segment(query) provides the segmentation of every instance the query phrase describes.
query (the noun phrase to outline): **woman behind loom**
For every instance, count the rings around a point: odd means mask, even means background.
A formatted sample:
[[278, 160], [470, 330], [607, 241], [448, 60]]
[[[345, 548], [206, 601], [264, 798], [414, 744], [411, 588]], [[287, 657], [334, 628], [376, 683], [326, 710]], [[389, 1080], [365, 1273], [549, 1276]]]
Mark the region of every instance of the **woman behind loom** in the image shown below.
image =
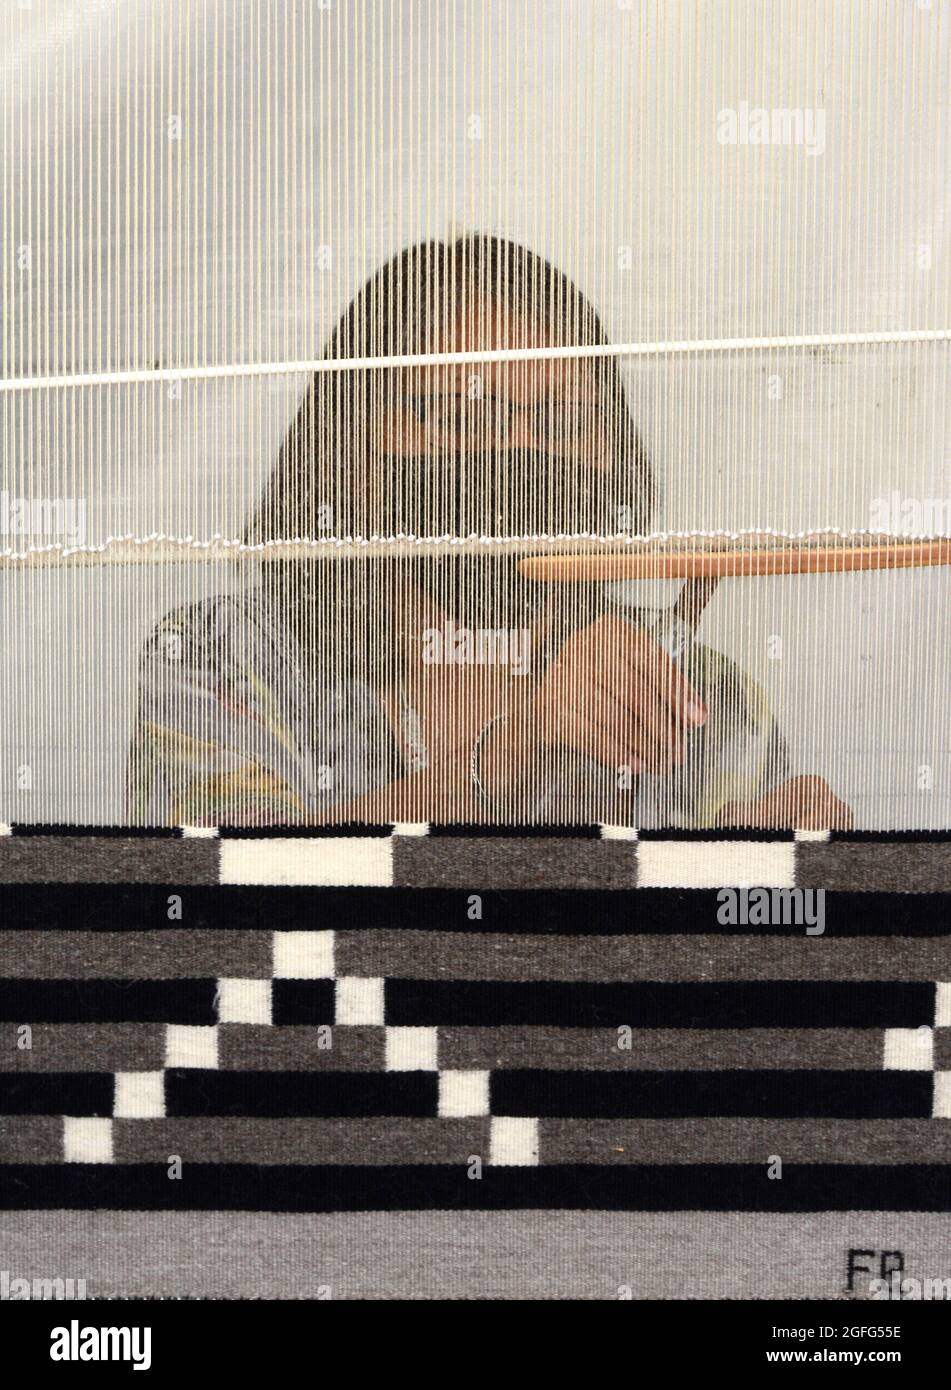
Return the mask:
[[[538, 586], [517, 575], [517, 555], [490, 542], [448, 555], [410, 544], [395, 556], [349, 560], [313, 556], [262, 563], [259, 586], [174, 612], [160, 624], [145, 647], [129, 772], [130, 812], [148, 824], [258, 824], [321, 821], [601, 821], [645, 826], [737, 825], [818, 828], [849, 823], [849, 812], [819, 777], [788, 777], [786, 751], [759, 686], [722, 655], [695, 642], [676, 663], [649, 636], [653, 615], [630, 608], [610, 585]], [[648, 529], [655, 495], [614, 358], [604, 357], [316, 372], [276, 463], [248, 537], [249, 541], [337, 536], [493, 537], [595, 533]], [[527, 249], [493, 237], [413, 246], [383, 267], [358, 294], [327, 345], [330, 359], [605, 344], [599, 317], [566, 277]]]

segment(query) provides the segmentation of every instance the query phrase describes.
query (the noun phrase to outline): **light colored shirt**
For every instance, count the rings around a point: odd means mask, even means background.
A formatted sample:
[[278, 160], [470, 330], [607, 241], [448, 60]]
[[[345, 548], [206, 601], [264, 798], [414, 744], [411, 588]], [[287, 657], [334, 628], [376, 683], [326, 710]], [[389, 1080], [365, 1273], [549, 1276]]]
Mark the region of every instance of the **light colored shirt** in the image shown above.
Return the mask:
[[[180, 609], [163, 618], [144, 647], [139, 674], [139, 700], [128, 770], [128, 812], [134, 823], [153, 825], [312, 823], [356, 798], [407, 775], [409, 770], [378, 692], [355, 678], [324, 684], [307, 673], [302, 653], [287, 626], [273, 618], [257, 589]], [[711, 827], [728, 802], [754, 800], [789, 776], [786, 749], [761, 687], [721, 653], [694, 642], [682, 657], [683, 672], [709, 708], [705, 726], [689, 733], [685, 763], [662, 775], [634, 777], [624, 821], [642, 827]], [[618, 805], [617, 770], [577, 756], [569, 787], [550, 783], [533, 808], [532, 820], [588, 823], [601, 818], [603, 805]]]

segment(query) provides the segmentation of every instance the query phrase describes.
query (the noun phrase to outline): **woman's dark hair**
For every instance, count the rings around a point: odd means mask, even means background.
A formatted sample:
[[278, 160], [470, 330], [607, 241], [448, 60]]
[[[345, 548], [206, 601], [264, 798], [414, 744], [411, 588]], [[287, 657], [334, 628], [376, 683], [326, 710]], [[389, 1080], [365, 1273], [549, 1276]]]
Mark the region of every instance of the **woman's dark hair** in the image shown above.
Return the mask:
[[[497, 313], [504, 322], [518, 322], [556, 345], [603, 346], [608, 343], [597, 312], [564, 273], [527, 248], [499, 237], [471, 234], [450, 243], [433, 240], [411, 246], [383, 265], [356, 295], [328, 340], [323, 356], [334, 361], [434, 352], [446, 325], [463, 302], [485, 317]], [[393, 534], [393, 513], [387, 495], [389, 477], [379, 440], [370, 423], [380, 421], [406, 378], [399, 368], [316, 371], [283, 443], [246, 538], [250, 542]], [[595, 389], [597, 414], [611, 444], [611, 502], [625, 505], [626, 527], [641, 532], [651, 520], [655, 499], [652, 476], [629, 407], [615, 356], [585, 358]], [[371, 623], [359, 570], [373, 561], [330, 562], [306, 559], [267, 563], [264, 586], [288, 618], [305, 618], [319, 585], [322, 614], [333, 613], [351, 629], [351, 646]], [[563, 498], [577, 530], [596, 529], [583, 495]], [[472, 563], [497, 568], [499, 581], [515, 571], [512, 556], [472, 557]], [[392, 584], [382, 600], [377, 582], [372, 627], [378, 633], [392, 602]], [[418, 562], [386, 561], [396, 577]], [[396, 530], [416, 530], [400, 516]], [[536, 529], [548, 529], [547, 517]]]
[[[607, 346], [607, 340], [597, 313], [567, 276], [538, 255], [512, 241], [490, 236], [466, 235], [450, 244], [434, 240], [413, 245], [383, 265], [356, 295], [328, 341], [324, 354], [328, 361], [434, 352], [440, 330], [464, 296], [488, 315], [494, 309], [542, 329], [552, 341], [567, 346]], [[326, 516], [331, 516], [333, 535], [367, 535], [378, 530], [383, 513], [374, 487], [372, 437], [368, 437], [367, 421], [386, 408], [400, 376], [392, 370], [328, 371], [315, 372], [282, 446], [248, 535], [254, 544], [270, 539], [316, 538], [327, 533]], [[588, 359], [605, 425], [610, 431], [616, 469], [633, 530], [644, 531], [653, 512], [655, 498], [651, 475], [628, 404], [615, 356]]]

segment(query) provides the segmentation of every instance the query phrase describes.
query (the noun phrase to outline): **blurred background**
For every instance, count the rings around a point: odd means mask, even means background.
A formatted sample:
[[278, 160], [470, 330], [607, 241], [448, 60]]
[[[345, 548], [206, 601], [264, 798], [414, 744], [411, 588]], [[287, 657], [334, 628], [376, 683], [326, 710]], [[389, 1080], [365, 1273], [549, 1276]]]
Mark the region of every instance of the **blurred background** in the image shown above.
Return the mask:
[[[391, 254], [418, 239], [484, 231], [518, 239], [553, 261], [593, 300], [614, 343], [641, 344], [951, 328], [951, 2], [943, 0], [273, 0], [8, 0], [0, 68], [0, 333], [0, 550], [121, 536], [241, 536], [308, 379], [299, 372], [200, 380], [14, 387], [23, 378], [313, 360], [358, 286]], [[621, 359], [631, 405], [661, 489], [660, 527], [672, 530], [867, 528], [950, 530], [951, 504], [949, 345], [948, 341], [724, 351], [646, 351]], [[700, 633], [762, 681], [789, 740], [796, 770], [824, 774], [868, 829], [951, 824], [951, 581], [947, 570], [721, 584]], [[232, 567], [195, 564], [0, 569], [0, 821], [93, 823], [123, 820], [123, 773], [135, 703], [137, 649], [167, 609], [238, 583]], [[10, 504], [25, 497], [82, 502], [81, 536], [16, 532]]]

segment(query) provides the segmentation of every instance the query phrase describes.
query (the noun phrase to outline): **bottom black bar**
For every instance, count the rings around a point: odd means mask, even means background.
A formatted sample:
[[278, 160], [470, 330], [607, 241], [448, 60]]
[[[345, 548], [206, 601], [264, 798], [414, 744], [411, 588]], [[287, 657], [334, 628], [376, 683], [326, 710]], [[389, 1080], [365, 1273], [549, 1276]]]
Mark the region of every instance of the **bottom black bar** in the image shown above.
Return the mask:
[[769, 1179], [766, 1165], [604, 1165], [482, 1166], [481, 1177], [468, 1177], [472, 1165], [347, 1166], [185, 1164], [180, 1178], [169, 1178], [166, 1165], [4, 1165], [0, 1209], [17, 1210], [83, 1209], [302, 1212], [363, 1211], [564, 1209], [573, 1210], [785, 1212], [868, 1211], [951, 1212], [951, 1165], [785, 1165], [781, 1179]]
[[[888, 1367], [900, 1371], [933, 1369], [946, 1351], [947, 1306], [904, 1302], [852, 1302], [834, 1301], [747, 1303], [716, 1301], [619, 1302], [612, 1308], [592, 1310], [599, 1332], [624, 1340], [626, 1367], [634, 1374], [641, 1370], [701, 1371], [704, 1383], [742, 1368], [756, 1370], [760, 1379], [793, 1366]], [[275, 1368], [288, 1354], [312, 1362], [317, 1344], [341, 1331], [332, 1300], [307, 1302], [152, 1302], [121, 1301], [0, 1304], [5, 1350], [23, 1376], [41, 1368], [69, 1366], [64, 1375], [80, 1371], [154, 1374], [166, 1385], [171, 1373], [213, 1374], [215, 1384], [239, 1369], [246, 1381], [254, 1371], [264, 1371], [273, 1380]], [[546, 1302], [527, 1313], [544, 1334], [532, 1347], [532, 1367], [539, 1371], [565, 1347], [565, 1313]], [[498, 1347], [492, 1336], [466, 1340], [465, 1357], [468, 1373], [497, 1370]], [[419, 1336], [430, 1330], [426, 1306], [401, 1312], [400, 1334], [406, 1332], [405, 1318], [420, 1319]], [[361, 1365], [373, 1365], [369, 1346], [361, 1348]], [[524, 1312], [519, 1313], [519, 1329], [524, 1332]], [[379, 1355], [387, 1356], [385, 1337]]]

